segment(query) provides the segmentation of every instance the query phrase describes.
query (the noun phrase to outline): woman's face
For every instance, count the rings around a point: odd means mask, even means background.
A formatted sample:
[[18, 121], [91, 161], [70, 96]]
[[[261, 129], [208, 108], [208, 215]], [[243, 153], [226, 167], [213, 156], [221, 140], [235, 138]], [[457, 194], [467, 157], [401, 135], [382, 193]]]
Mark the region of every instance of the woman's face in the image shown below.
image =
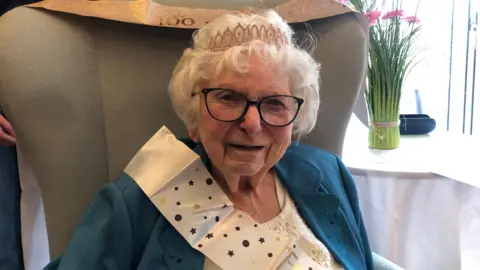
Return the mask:
[[[244, 176], [254, 176], [273, 167], [284, 154], [291, 141], [292, 125], [281, 127], [269, 126], [262, 121], [256, 106], [250, 106], [243, 119], [235, 122], [223, 122], [215, 120], [209, 113], [205, 105], [205, 99], [201, 97], [199, 124], [196, 130], [191, 130], [190, 135], [193, 140], [200, 141], [203, 145], [216, 170], [220, 171], [225, 176], [229, 175]], [[277, 95], [291, 95], [287, 76], [280, 74], [274, 69], [266, 67], [254, 56], [251, 61], [251, 66], [248, 74], [240, 74], [227, 70], [221, 73], [217, 79], [207, 82], [202, 88], [224, 88], [234, 90], [247, 96], [251, 100], [259, 100], [266, 96]]]

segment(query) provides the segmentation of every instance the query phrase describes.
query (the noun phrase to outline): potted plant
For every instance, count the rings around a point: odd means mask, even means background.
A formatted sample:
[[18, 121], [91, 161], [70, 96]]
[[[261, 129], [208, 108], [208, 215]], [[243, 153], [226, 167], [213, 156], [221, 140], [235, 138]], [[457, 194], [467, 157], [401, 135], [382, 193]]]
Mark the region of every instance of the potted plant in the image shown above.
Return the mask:
[[380, 3], [375, 0], [343, 0], [342, 2], [349, 5], [359, 12], [363, 13], [368, 20], [370, 28], [369, 35], [369, 41], [370, 45], [369, 52], [366, 98], [370, 121], [369, 134], [369, 148], [386, 150], [398, 148], [400, 143], [399, 114], [400, 101], [405, 80], [411, 70], [417, 62], [417, 55], [414, 45], [418, 38], [420, 30], [419, 21], [417, 17], [417, 12], [420, 0], [417, 2], [415, 14], [411, 16], [405, 16], [402, 6], [402, 0], [384, 0]]

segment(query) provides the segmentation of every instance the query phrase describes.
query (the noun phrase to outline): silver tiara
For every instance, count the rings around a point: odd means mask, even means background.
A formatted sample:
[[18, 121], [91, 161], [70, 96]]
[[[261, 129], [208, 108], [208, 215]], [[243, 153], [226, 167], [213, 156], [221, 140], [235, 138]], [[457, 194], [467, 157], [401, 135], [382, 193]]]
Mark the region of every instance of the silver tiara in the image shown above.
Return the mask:
[[222, 34], [219, 30], [216, 35], [211, 37], [208, 44], [208, 50], [216, 52], [219, 51], [224, 51], [232, 47], [241, 45], [254, 40], [258, 40], [270, 45], [274, 45], [280, 47], [288, 44], [288, 40], [286, 36], [279, 28], [272, 25], [263, 25], [259, 26], [255, 25], [250, 25], [244, 26], [239, 23], [233, 30], [228, 27]]

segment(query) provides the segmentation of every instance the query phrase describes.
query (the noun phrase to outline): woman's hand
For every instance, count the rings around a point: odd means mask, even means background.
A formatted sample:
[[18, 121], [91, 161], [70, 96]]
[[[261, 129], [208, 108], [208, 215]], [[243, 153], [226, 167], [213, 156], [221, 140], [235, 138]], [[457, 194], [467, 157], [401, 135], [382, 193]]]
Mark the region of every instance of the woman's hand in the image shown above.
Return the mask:
[[15, 133], [12, 127], [8, 121], [0, 114], [0, 146], [10, 146], [16, 144], [16, 138]]

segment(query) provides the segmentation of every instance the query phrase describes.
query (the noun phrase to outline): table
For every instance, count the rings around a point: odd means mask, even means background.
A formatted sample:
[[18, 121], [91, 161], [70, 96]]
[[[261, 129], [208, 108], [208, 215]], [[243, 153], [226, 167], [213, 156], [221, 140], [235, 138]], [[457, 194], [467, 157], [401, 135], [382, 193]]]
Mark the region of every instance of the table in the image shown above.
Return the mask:
[[480, 166], [480, 140], [441, 134], [433, 134], [429, 136], [420, 136], [402, 137], [400, 149], [390, 151], [368, 150], [368, 129], [353, 118], [345, 140], [343, 160], [350, 170], [356, 183], [362, 212], [373, 251], [406, 269], [413, 270], [417, 269], [426, 270], [430, 269], [461, 270], [480, 269], [480, 178], [477, 171]]

